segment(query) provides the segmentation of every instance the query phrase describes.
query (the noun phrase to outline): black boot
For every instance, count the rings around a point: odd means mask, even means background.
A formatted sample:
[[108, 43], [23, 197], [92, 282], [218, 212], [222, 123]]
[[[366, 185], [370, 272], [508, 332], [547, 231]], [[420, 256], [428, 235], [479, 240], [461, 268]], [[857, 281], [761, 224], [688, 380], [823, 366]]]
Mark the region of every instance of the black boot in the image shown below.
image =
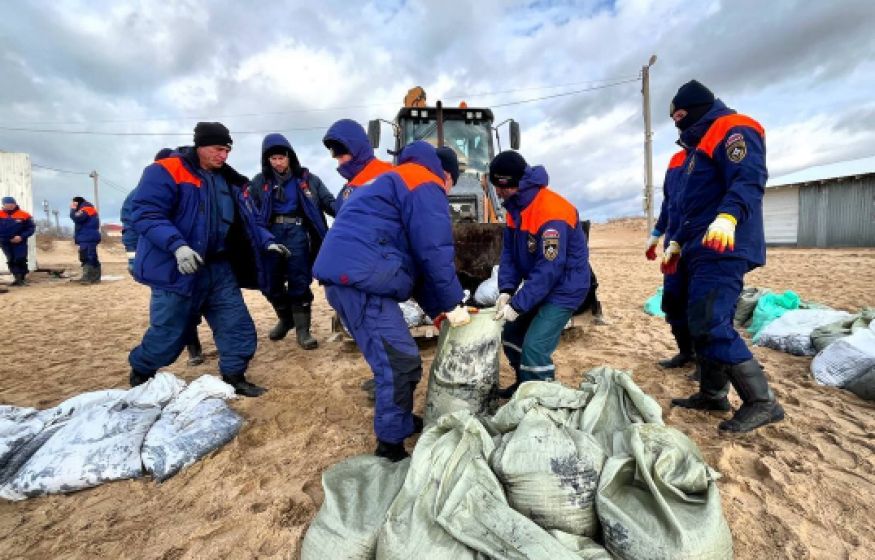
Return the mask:
[[258, 397], [265, 393], [267, 389], [251, 383], [246, 380], [244, 374], [222, 374], [222, 380], [234, 387], [236, 394], [249, 397]]
[[696, 369], [686, 377], [692, 381], [697, 381], [697, 382], [701, 380], [701, 366], [700, 362], [696, 359]]
[[691, 355], [686, 353], [679, 353], [671, 358], [658, 361], [657, 363], [660, 367], [668, 369], [680, 368], [691, 362], [695, 358]]
[[92, 272], [92, 276], [91, 283], [96, 284], [100, 283], [102, 279], [102, 267], [99, 263], [98, 265], [94, 266]]
[[374, 453], [375, 456], [386, 458], [392, 462], [397, 462], [410, 456], [405, 449], [403, 443], [390, 443], [378, 440], [378, 445]]
[[413, 433], [416, 434], [422, 433], [424, 426], [424, 419], [420, 416], [413, 413], [413, 419], [414, 429]]
[[193, 340], [186, 347], [189, 358], [188, 357], [187, 365], [192, 366], [197, 366], [203, 364], [205, 360], [202, 351], [202, 347], [198, 337]]
[[82, 273], [78, 283], [86, 285], [91, 283], [92, 271], [92, 266], [88, 264], [82, 264]]
[[505, 389], [501, 389], [497, 392], [500, 399], [509, 399], [513, 397], [519, 386], [520, 382], [517, 381]]
[[26, 284], [25, 278], [25, 274], [20, 273], [16, 273], [12, 275], [14, 279], [11, 285], [14, 286], [25, 286]]
[[670, 406], [674, 406], [698, 410], [725, 411], [730, 411], [730, 404], [727, 398], [729, 383], [727, 370], [728, 366], [722, 363], [699, 358], [700, 374], [700, 391], [687, 398], [680, 398], [672, 399]]
[[362, 390], [366, 392], [369, 401], [374, 402], [375, 400], [375, 392], [376, 384], [375, 380], [372, 378], [363, 382], [361, 386]]
[[732, 432], [748, 432], [767, 424], [784, 420], [784, 410], [777, 401], [769, 386], [761, 366], [754, 358], [742, 363], [732, 366], [729, 370], [729, 378], [733, 386], [743, 401], [742, 406], [737, 410], [732, 419], [722, 422], [719, 426], [720, 430]]
[[296, 326], [290, 309], [287, 305], [281, 304], [274, 304], [274, 309], [278, 318], [277, 324], [270, 330], [268, 335], [270, 340], [275, 341], [281, 340], [285, 338], [290, 330], [291, 330]]
[[309, 350], [315, 349], [318, 345], [317, 340], [313, 338], [310, 332], [311, 320], [311, 306], [308, 304], [304, 305], [298, 304], [292, 305], [292, 315], [296, 332], [297, 343], [302, 349]]
[[131, 387], [135, 387], [140, 385], [148, 381], [154, 377], [155, 373], [142, 373], [132, 369], [129, 376], [129, 383]]

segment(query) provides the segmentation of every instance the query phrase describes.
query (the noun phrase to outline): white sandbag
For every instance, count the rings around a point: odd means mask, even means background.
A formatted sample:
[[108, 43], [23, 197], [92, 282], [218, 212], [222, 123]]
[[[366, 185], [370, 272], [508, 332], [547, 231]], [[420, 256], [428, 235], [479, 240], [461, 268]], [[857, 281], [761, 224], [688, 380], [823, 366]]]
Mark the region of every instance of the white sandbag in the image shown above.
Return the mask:
[[142, 461], [145, 468], [159, 482], [167, 479], [207, 454], [220, 447], [235, 437], [243, 423], [242, 417], [230, 408], [224, 400], [236, 397], [233, 387], [215, 376], [204, 375], [193, 382], [163, 409], [159, 418], [149, 430], [145, 437], [141, 452]]
[[426, 314], [415, 301], [415, 300], [411, 299], [398, 304], [404, 317], [406, 323], [409, 328], [417, 327], [426, 323]]
[[625, 560], [700, 560], [731, 560], [733, 556], [732, 537], [723, 514], [719, 493], [715, 481], [720, 475], [708, 467], [696, 445], [682, 433], [672, 428], [657, 424], [634, 424], [625, 431], [619, 445], [625, 452], [607, 459], [598, 488], [597, 510], [603, 529], [605, 548], [616, 557]]
[[4, 468], [14, 454], [25, 445], [43, 429], [45, 422], [40, 419], [38, 410], [31, 408], [0, 405], [0, 485], [5, 482], [2, 475]]
[[561, 531], [575, 535], [594, 537], [598, 531], [598, 523], [595, 511], [595, 495], [605, 456], [598, 442], [589, 434], [569, 425], [568, 420], [573, 409], [552, 409], [541, 405], [529, 409], [522, 420], [513, 431], [504, 434], [490, 460], [491, 467], [504, 486], [509, 504], [517, 511], [534, 521], [544, 529]]
[[491, 276], [479, 285], [475, 291], [474, 298], [476, 303], [484, 307], [489, 307], [494, 306], [499, 296], [498, 275], [499, 266], [497, 265], [492, 268]]
[[852, 382], [875, 366], [875, 321], [872, 321], [867, 329], [862, 329], [829, 345], [814, 357], [811, 364], [811, 370], [817, 382], [823, 385], [838, 387], [843, 387]]
[[323, 473], [322, 480], [324, 499], [322, 506], [310, 525], [303, 540], [301, 551], [301, 560], [323, 560], [329, 558], [339, 560], [372, 560], [375, 556], [378, 533], [386, 518], [387, 512], [405, 481], [410, 463], [409, 458], [395, 463], [369, 454], [355, 457], [334, 465]]
[[875, 401], [875, 366], [862, 375], [856, 378], [844, 386], [845, 389], [855, 394], [865, 400]]
[[580, 560], [578, 556], [533, 522], [508, 506], [501, 485], [487, 464], [487, 457], [494, 451], [494, 443], [480, 421], [465, 410], [443, 416], [422, 434], [412, 456], [409, 472], [401, 490], [389, 509], [386, 522], [381, 529], [377, 542], [377, 560], [425, 559], [434, 560], [456, 560], [498, 558], [510, 560]]
[[586, 372], [580, 390], [593, 395], [580, 416], [579, 429], [591, 434], [599, 441], [608, 456], [614, 455], [614, 435], [624, 431], [630, 424], [645, 423], [662, 424], [661, 408], [657, 402], [638, 387], [626, 372], [607, 367], [599, 367]]
[[184, 386], [184, 382], [167, 373], [159, 373], [150, 381], [126, 392], [121, 398], [79, 410], [61, 425], [18, 471], [3, 489], [2, 496], [8, 499], [20, 499], [45, 494], [70, 492], [109, 481], [136, 477], [142, 474], [140, 452], [146, 432], [159, 416], [162, 406], [174, 398]]
[[753, 340], [755, 344], [799, 356], [812, 356], [816, 354], [811, 337], [812, 332], [819, 327], [851, 318], [851, 314], [844, 311], [828, 309], [799, 309], [788, 311], [780, 317], [768, 324], [754, 336]]
[[488, 308], [471, 315], [471, 323], [460, 327], [451, 327], [447, 321], [442, 325], [435, 356], [430, 369], [424, 421], [428, 424], [434, 423], [441, 415], [464, 409], [476, 414], [493, 414], [498, 402], [499, 359], [502, 323], [494, 320], [495, 308]]

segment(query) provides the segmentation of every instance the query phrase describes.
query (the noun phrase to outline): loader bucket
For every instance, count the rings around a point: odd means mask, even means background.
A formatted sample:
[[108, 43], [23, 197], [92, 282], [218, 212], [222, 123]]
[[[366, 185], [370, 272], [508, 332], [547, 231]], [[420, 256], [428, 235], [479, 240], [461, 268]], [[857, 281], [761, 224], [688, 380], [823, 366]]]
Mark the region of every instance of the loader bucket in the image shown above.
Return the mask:
[[490, 277], [493, 267], [499, 264], [502, 247], [504, 224], [498, 223], [453, 223], [453, 231], [455, 246], [455, 262], [458, 277], [463, 288], [469, 290], [473, 294], [479, 284]]

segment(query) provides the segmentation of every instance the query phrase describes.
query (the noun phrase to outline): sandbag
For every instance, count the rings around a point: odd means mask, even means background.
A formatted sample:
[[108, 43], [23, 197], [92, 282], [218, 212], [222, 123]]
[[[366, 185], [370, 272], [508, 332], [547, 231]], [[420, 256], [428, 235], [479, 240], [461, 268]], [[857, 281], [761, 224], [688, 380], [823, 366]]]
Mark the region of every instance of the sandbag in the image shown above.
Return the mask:
[[398, 304], [401, 310], [406, 323], [409, 328], [417, 327], [426, 323], [426, 314], [416, 302], [415, 300], [411, 299]]
[[855, 394], [865, 400], [875, 401], [875, 366], [862, 375], [854, 379], [844, 386], [845, 389]]
[[460, 327], [451, 327], [446, 320], [442, 325], [435, 356], [430, 369], [424, 421], [428, 424], [434, 423], [441, 415], [464, 409], [476, 414], [492, 414], [496, 410], [498, 399], [499, 358], [502, 323], [494, 320], [495, 308], [488, 308], [472, 314], [470, 323]]
[[182, 390], [184, 382], [167, 373], [160, 373], [146, 383], [129, 390], [119, 399], [91, 406], [76, 412], [45, 441], [9, 481], [2, 493], [4, 498], [18, 500], [43, 494], [64, 493], [97, 485], [107, 481], [139, 477], [143, 472], [140, 453], [145, 434], [159, 416], [162, 408]]
[[650, 297], [645, 301], [644, 308], [645, 313], [660, 318], [665, 318], [665, 313], [662, 308], [663, 287], [659, 287], [654, 295]]
[[734, 316], [734, 323], [736, 327], [747, 327], [750, 323], [755, 309], [760, 298], [765, 294], [772, 292], [767, 288], [748, 287], [743, 289], [737, 301], [736, 310]]
[[146, 434], [141, 453], [144, 468], [159, 482], [165, 480], [212, 451], [220, 447], [235, 437], [243, 423], [242, 417], [230, 408], [224, 400], [236, 397], [233, 387], [215, 376], [204, 375], [193, 382], [162, 410], [160, 417]]
[[696, 445], [683, 434], [673, 428], [657, 424], [634, 424], [624, 431], [621, 445], [625, 451], [608, 459], [603, 470], [597, 493], [597, 510], [604, 532], [605, 548], [616, 557], [625, 560], [684, 560], [688, 559], [731, 560], [733, 556], [732, 537], [723, 514], [719, 493], [715, 481], [720, 475], [708, 467]]
[[[595, 511], [595, 494], [605, 455], [597, 441], [590, 435], [569, 424], [569, 417], [579, 412], [579, 408], [553, 408], [539, 404], [530, 408], [512, 431], [505, 433], [490, 459], [490, 466], [504, 486], [509, 504], [517, 511], [538, 523], [542, 528], [577, 535], [592, 537], [598, 534], [598, 523]], [[529, 393], [540, 387], [557, 384], [541, 382], [526, 383]]]
[[497, 265], [492, 268], [491, 276], [479, 285], [475, 291], [474, 298], [476, 303], [484, 307], [489, 307], [494, 306], [499, 296], [498, 275], [499, 266]]
[[410, 464], [408, 459], [393, 463], [385, 459], [369, 455], [355, 457], [337, 464], [326, 470], [321, 479], [325, 498], [318, 513], [310, 525], [302, 543], [301, 560], [323, 560], [329, 558], [339, 560], [370, 560], [375, 557], [377, 536], [385, 520], [388, 509], [395, 499], [405, 480]]
[[614, 433], [623, 432], [630, 424], [645, 423], [663, 424], [660, 406], [655, 400], [641, 390], [626, 372], [607, 367], [599, 367], [586, 372], [580, 387], [581, 391], [593, 394], [591, 398], [580, 416], [578, 428], [593, 435], [609, 456], [614, 454]]
[[510, 560], [580, 560], [578, 556], [533, 522], [508, 506], [501, 484], [489, 468], [487, 458], [495, 450], [493, 441], [481, 422], [466, 409], [442, 416], [422, 434], [412, 456], [409, 472], [401, 490], [389, 509], [386, 522], [381, 529], [377, 541], [377, 560], [425, 559], [434, 560], [456, 560], [498, 558]]
[[871, 369], [875, 367], [875, 320], [867, 328], [860, 330], [849, 336], [832, 343], [814, 357], [811, 364], [811, 370], [817, 382], [823, 385], [838, 387], [844, 387], [851, 383]]
[[756, 335], [762, 328], [788, 311], [794, 309], [798, 309], [800, 305], [800, 298], [796, 293], [788, 290], [782, 293], [767, 293], [762, 295], [759, 299], [753, 313], [751, 322], [748, 332], [752, 335]]
[[798, 309], [788, 311], [780, 317], [768, 324], [753, 337], [754, 344], [766, 347], [799, 356], [812, 356], [816, 354], [812, 341], [812, 333], [816, 328], [840, 321], [844, 321], [852, 317], [850, 313], [843, 311], [828, 309]]
[[[4, 405], [0, 405], [0, 473], [15, 452], [21, 448], [42, 430], [45, 424], [39, 417], [39, 411], [33, 408]], [[0, 485], [4, 482], [0, 475]]]
[[867, 328], [872, 321], [875, 320], [875, 309], [869, 308], [865, 308], [861, 313], [854, 315], [850, 318], [816, 328], [811, 334], [811, 342], [816, 352], [820, 352], [832, 343], [842, 338], [849, 336], [855, 332]]

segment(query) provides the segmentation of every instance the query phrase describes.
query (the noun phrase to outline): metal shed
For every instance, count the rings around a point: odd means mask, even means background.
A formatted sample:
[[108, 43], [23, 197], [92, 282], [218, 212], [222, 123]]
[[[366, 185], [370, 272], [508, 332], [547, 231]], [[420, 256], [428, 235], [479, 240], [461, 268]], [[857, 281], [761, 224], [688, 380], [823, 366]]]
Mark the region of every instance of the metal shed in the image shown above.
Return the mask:
[[[36, 214], [33, 199], [30, 155], [22, 153], [0, 152], [0, 196], [11, 196], [15, 198], [20, 208], [31, 214], [36, 220]], [[28, 257], [28, 265], [31, 272], [37, 268], [36, 257], [36, 236], [32, 236], [28, 243], [29, 252]], [[7, 262], [0, 251], [0, 272], [8, 272]]]
[[[788, 244], [800, 247], [852, 247], [875, 246], [875, 172], [773, 186], [767, 187], [763, 203], [764, 221], [767, 244]], [[795, 220], [795, 236], [792, 232]]]

